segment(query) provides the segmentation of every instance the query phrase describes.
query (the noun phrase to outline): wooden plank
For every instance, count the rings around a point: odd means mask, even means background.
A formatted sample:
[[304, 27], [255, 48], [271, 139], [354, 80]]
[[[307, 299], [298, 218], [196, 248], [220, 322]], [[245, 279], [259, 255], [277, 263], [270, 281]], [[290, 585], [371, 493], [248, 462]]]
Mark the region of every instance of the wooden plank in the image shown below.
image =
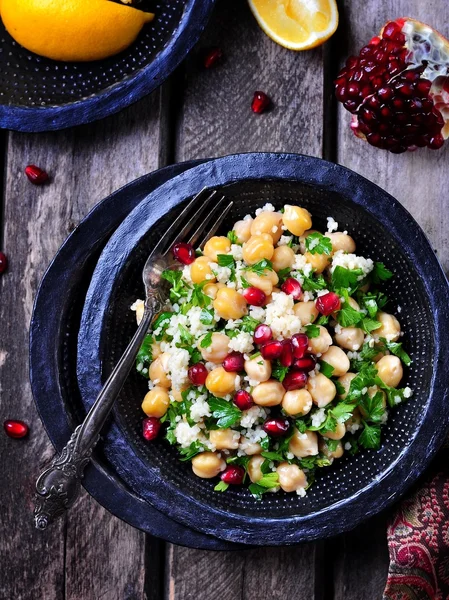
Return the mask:
[[[0, 347], [1, 367], [0, 413], [2, 418], [23, 417], [32, 427], [30, 439], [25, 441], [6, 440], [6, 450], [0, 457], [0, 483], [2, 490], [1, 522], [4, 533], [0, 547], [0, 598], [37, 598], [74, 600], [140, 598], [144, 596], [145, 574], [145, 535], [113, 517], [84, 492], [66, 519], [43, 533], [33, 529], [31, 499], [35, 481], [44, 457], [50, 458], [52, 450], [34, 408], [27, 376], [28, 328], [35, 291], [45, 269], [64, 238], [95, 203], [120, 186], [158, 166], [165, 158], [165, 134], [161, 123], [159, 92], [120, 114], [97, 124], [57, 133], [33, 135], [11, 133], [8, 140], [7, 171], [4, 205], [4, 248], [10, 258], [10, 271], [1, 280], [0, 320], [2, 327]], [[50, 185], [38, 188], [31, 185], [22, 173], [27, 163], [34, 163], [48, 170], [53, 179]]]
[[[179, 110], [176, 149], [176, 160], [250, 151], [291, 151], [320, 156], [322, 152], [323, 93], [322, 76], [322, 50], [318, 49], [307, 53], [295, 53], [282, 48], [269, 39], [258, 27], [245, 2], [231, 2], [224, 0], [219, 2], [212, 20], [201, 43], [200, 47], [219, 46], [224, 54], [223, 61], [213, 69], [205, 70], [195, 55], [187, 62], [184, 84], [184, 103]], [[248, 551], [214, 553], [169, 546], [167, 557], [166, 597], [172, 600], [196, 599], [209, 600], [212, 596], [232, 600], [298, 597], [311, 599], [315, 598], [315, 545], [311, 544], [292, 549], [264, 549]], [[259, 115], [253, 114], [250, 107], [255, 90], [265, 91], [271, 98], [274, 104], [272, 111]]]
[[[338, 150], [337, 158], [339, 162], [370, 179], [388, 191], [408, 209], [424, 229], [447, 270], [449, 264], [448, 239], [449, 219], [446, 202], [447, 194], [447, 166], [449, 154], [448, 147], [438, 151], [422, 149], [413, 153], [394, 155], [382, 150], [375, 149], [355, 137], [349, 129], [350, 115], [340, 105], [339, 112]], [[385, 528], [386, 516], [381, 516], [340, 539], [344, 548], [338, 555], [335, 578], [335, 600], [373, 600], [381, 597], [385, 584], [388, 567], [388, 559]], [[339, 36], [341, 64], [351, 53], [356, 53], [389, 19], [406, 15], [438, 27], [442, 23], [441, 18], [447, 8], [444, 0], [425, 2], [418, 0], [386, 0], [382, 2], [367, 0], [361, 9], [358, 0], [344, 0], [342, 7], [342, 21], [345, 25], [344, 34]], [[449, 34], [448, 24], [442, 34]]]

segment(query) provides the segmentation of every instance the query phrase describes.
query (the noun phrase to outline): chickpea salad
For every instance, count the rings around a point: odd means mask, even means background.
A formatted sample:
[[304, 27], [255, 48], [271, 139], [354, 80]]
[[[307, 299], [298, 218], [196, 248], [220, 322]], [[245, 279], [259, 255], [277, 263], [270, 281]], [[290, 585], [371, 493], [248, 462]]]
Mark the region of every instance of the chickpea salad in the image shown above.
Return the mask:
[[[394, 275], [382, 263], [357, 255], [355, 241], [346, 231], [338, 232], [338, 222], [328, 216], [326, 233], [312, 229], [312, 217], [304, 207], [286, 205], [278, 210], [269, 203], [236, 223], [227, 236], [213, 236], [201, 250], [180, 242], [173, 247], [173, 256], [179, 263], [179, 269], [167, 270], [161, 276], [170, 283], [170, 296], [165, 310], [156, 316], [139, 352], [136, 364], [137, 371], [148, 380], [149, 390], [143, 400], [143, 437], [148, 441], [161, 437], [178, 449], [181, 461], [190, 461], [194, 475], [207, 479], [217, 478], [216, 492], [223, 492], [233, 485], [245, 485], [257, 500], [267, 492], [294, 492], [302, 498], [314, 481], [318, 471], [344, 455], [380, 448], [382, 427], [387, 421], [389, 411], [413, 395], [409, 387], [400, 388], [404, 367], [412, 362], [399, 341], [402, 334], [399, 321], [388, 309], [388, 299], [380, 287]], [[131, 307], [140, 323], [145, 303], [139, 299]]]

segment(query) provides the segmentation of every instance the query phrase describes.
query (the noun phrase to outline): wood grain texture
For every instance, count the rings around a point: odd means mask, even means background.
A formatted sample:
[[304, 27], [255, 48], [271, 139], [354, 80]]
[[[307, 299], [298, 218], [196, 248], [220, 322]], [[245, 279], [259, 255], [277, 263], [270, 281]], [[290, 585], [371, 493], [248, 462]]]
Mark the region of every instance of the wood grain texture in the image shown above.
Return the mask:
[[[448, 240], [449, 218], [447, 207], [447, 167], [449, 155], [449, 147], [436, 151], [424, 149], [399, 155], [376, 149], [356, 138], [349, 129], [350, 115], [340, 104], [338, 111], [338, 132], [337, 161], [370, 179], [396, 197], [412, 214], [425, 231], [447, 271], [449, 264]], [[335, 569], [335, 600], [380, 600], [385, 585], [388, 567], [388, 553], [386, 541], [385, 522], [388, 514], [371, 521], [342, 538], [343, 551], [339, 553]], [[366, 0], [362, 11], [358, 0], [345, 0], [339, 4], [342, 21], [342, 29], [337, 39], [341, 63], [351, 54], [356, 52], [376, 34], [387, 21], [402, 16], [409, 16], [438, 27], [445, 22], [447, 28], [441, 32], [449, 35], [449, 25], [441, 17], [447, 11], [445, 0], [432, 0], [426, 3], [419, 0]]]
[[[97, 124], [57, 133], [32, 135], [11, 133], [8, 140], [4, 205], [3, 247], [10, 259], [9, 271], [1, 280], [0, 322], [2, 326], [0, 345], [0, 418], [22, 418], [32, 426], [29, 440], [2, 440], [3, 449], [0, 455], [1, 519], [3, 533], [10, 532], [10, 537], [3, 535], [0, 559], [0, 597], [17, 599], [43, 598], [47, 600], [140, 599], [144, 596], [145, 573], [145, 535], [113, 517], [84, 492], [66, 518], [44, 532], [35, 531], [32, 521], [32, 495], [36, 478], [44, 458], [49, 459], [53, 452], [34, 407], [28, 381], [28, 328], [35, 291], [45, 269], [65, 237], [96, 202], [125, 183], [157, 167], [165, 158], [166, 148], [161, 126], [160, 97], [158, 93], [122, 113]], [[47, 169], [53, 180], [48, 186], [36, 187], [29, 183], [23, 173], [23, 168], [31, 162]]]

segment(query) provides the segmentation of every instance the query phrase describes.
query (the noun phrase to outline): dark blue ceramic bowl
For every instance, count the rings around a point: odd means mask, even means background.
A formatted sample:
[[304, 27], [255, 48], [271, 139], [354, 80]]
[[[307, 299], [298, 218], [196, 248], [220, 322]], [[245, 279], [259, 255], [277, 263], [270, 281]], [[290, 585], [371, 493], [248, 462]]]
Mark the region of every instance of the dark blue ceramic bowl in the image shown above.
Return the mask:
[[85, 63], [74, 63], [49, 60], [28, 51], [14, 41], [6, 31], [0, 19], [0, 85], [1, 89], [0, 108], [0, 127], [20, 131], [34, 132], [60, 129], [94, 121], [115, 113], [151, 92], [163, 82], [187, 55], [198, 39], [210, 16], [215, 0], [148, 0], [155, 15], [154, 21], [144, 27], [138, 38], [128, 49], [117, 55], [104, 60]]
[[285, 493], [272, 494], [257, 503], [246, 489], [233, 488], [224, 493], [213, 492], [214, 482], [193, 476], [190, 465], [179, 462], [176, 451], [163, 441], [148, 445], [141, 437], [141, 403], [147, 384], [137, 373], [131, 373], [114, 410], [114, 425], [105, 435], [103, 452], [130, 489], [170, 518], [189, 527], [224, 540], [256, 545], [283, 545], [330, 536], [349, 529], [396, 501], [422, 472], [444, 439], [448, 429], [447, 405], [449, 356], [445, 350], [449, 319], [447, 308], [448, 284], [426, 237], [408, 212], [392, 197], [372, 183], [343, 167], [307, 156], [261, 153], [231, 156], [212, 160], [187, 171], [158, 188], [136, 207], [114, 234], [103, 251], [93, 275], [83, 312], [78, 345], [78, 377], [83, 396], [91, 402], [126, 346], [136, 327], [130, 307], [135, 298], [142, 297], [141, 271], [148, 253], [180, 209], [182, 203], [204, 187], [218, 188], [235, 201], [235, 210], [224, 227], [268, 201], [281, 207], [285, 202], [306, 206], [314, 216], [314, 224], [319, 229], [325, 226], [327, 216], [333, 216], [356, 240], [358, 253], [384, 262], [396, 275], [385, 288], [393, 311], [400, 305], [405, 347], [414, 361], [403, 382], [414, 390], [413, 398], [391, 413], [380, 451], [366, 451], [355, 457], [346, 456], [324, 471], [304, 499]]

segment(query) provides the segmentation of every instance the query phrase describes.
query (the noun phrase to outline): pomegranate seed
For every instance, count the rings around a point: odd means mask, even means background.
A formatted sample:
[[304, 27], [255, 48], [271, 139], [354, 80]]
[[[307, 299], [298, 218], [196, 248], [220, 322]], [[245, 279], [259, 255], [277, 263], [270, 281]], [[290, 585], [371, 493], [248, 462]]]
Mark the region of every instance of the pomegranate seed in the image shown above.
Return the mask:
[[277, 437], [284, 436], [288, 431], [290, 427], [290, 423], [288, 419], [278, 418], [272, 418], [265, 421], [263, 425], [263, 430], [269, 435], [273, 437]]
[[260, 114], [264, 112], [270, 106], [271, 102], [270, 98], [262, 91], [256, 91], [252, 101], [251, 108], [254, 113]]
[[142, 426], [142, 432], [143, 436], [147, 441], [151, 441], [155, 439], [158, 435], [161, 427], [161, 423], [159, 419], [155, 417], [148, 417], [143, 419]]
[[192, 245], [185, 243], [181, 242], [175, 244], [172, 249], [173, 257], [184, 265], [188, 265], [194, 262], [195, 258], [195, 251]]
[[290, 367], [293, 362], [293, 349], [292, 344], [290, 340], [284, 340], [282, 344], [282, 351], [281, 355], [279, 359], [282, 366], [286, 367]]
[[208, 375], [208, 371], [206, 367], [203, 363], [199, 362], [191, 366], [188, 370], [188, 376], [191, 382], [195, 385], [204, 385]]
[[309, 340], [307, 335], [303, 333], [299, 333], [292, 336], [291, 341], [293, 349], [293, 356], [298, 359], [298, 358], [302, 358], [307, 350], [309, 344]]
[[274, 360], [280, 358], [283, 349], [283, 345], [281, 341], [270, 341], [261, 346], [260, 350], [262, 355], [264, 359], [269, 360]]
[[264, 324], [260, 324], [256, 326], [253, 337], [255, 344], [262, 344], [271, 340], [272, 338], [272, 332], [271, 328], [267, 325]]
[[336, 311], [340, 310], [341, 306], [340, 298], [335, 292], [330, 292], [317, 298], [315, 304], [317, 309], [322, 315], [327, 316]]
[[47, 182], [49, 178], [48, 173], [44, 170], [34, 165], [28, 165], [25, 169], [25, 173], [30, 182], [36, 185], [41, 185]]
[[243, 295], [247, 302], [251, 305], [260, 307], [266, 305], [266, 294], [261, 290], [255, 287], [250, 287], [243, 290]]
[[294, 368], [304, 372], [308, 373], [314, 369], [316, 364], [316, 360], [314, 356], [310, 355], [306, 355], [305, 357], [299, 358], [294, 361]]
[[285, 377], [282, 383], [284, 387], [287, 391], [299, 389], [303, 388], [306, 386], [308, 378], [306, 373], [303, 371], [290, 371]]
[[401, 32], [401, 28], [397, 23], [393, 22], [389, 22], [384, 28], [382, 35], [383, 38], [390, 39], [394, 39], [397, 34]]
[[227, 355], [224, 359], [222, 363], [223, 368], [228, 372], [234, 372], [243, 371], [244, 367], [245, 360], [243, 354], [239, 352], [232, 352]]
[[7, 257], [4, 253], [0, 251], [0, 275], [4, 273], [6, 270], [8, 266], [8, 261]]
[[250, 393], [245, 390], [241, 389], [234, 394], [233, 401], [236, 406], [242, 411], [247, 410], [253, 406], [254, 402], [252, 397]]
[[442, 147], [445, 141], [442, 135], [438, 133], [438, 135], [430, 139], [429, 144], [428, 142], [428, 147], [432, 149], [438, 149]]
[[217, 47], [212, 47], [208, 49], [207, 48], [204, 55], [203, 62], [204, 67], [208, 69], [212, 67], [222, 58], [223, 54], [221, 49]]
[[4, 423], [4, 429], [7, 435], [12, 438], [19, 439], [24, 437], [29, 433], [29, 428], [27, 424], [22, 421], [18, 420], [6, 420]]
[[302, 296], [302, 288], [300, 282], [295, 279], [290, 277], [285, 280], [280, 289], [285, 293], [292, 296], [294, 300], [299, 300]]
[[245, 474], [245, 470], [243, 467], [236, 465], [228, 465], [221, 475], [221, 480], [228, 484], [235, 485], [241, 485], [243, 482]]

